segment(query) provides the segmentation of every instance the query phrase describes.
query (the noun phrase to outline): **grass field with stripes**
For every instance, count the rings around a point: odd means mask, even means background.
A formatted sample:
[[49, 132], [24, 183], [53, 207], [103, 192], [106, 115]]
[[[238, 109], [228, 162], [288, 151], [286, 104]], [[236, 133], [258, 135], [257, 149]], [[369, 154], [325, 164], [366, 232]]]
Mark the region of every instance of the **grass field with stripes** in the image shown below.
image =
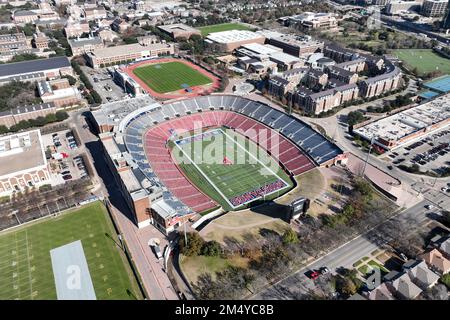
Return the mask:
[[[279, 196], [291, 189], [294, 184], [275, 159], [268, 155], [266, 151], [251, 141], [229, 129], [222, 128], [209, 131], [198, 138], [189, 137], [177, 140], [172, 145], [172, 152], [177, 163], [191, 182], [196, 185], [199, 189], [221, 205], [225, 210], [234, 210], [244, 207], [254, 201], [260, 199], [270, 200]], [[200, 147], [196, 144], [200, 143]]]
[[109, 219], [106, 209], [101, 202], [95, 202], [80, 209], [38, 221], [7, 231], [0, 233], [0, 300], [40, 300], [57, 299], [56, 289], [51, 260], [50, 250], [59, 247], [77, 240], [81, 240], [97, 299], [130, 299], [141, 298], [137, 285], [128, 262], [116, 243], [118, 242], [112, 223]]
[[166, 93], [176, 91], [190, 87], [211, 84], [213, 80], [198, 71], [181, 62], [173, 62], [159, 63], [140, 66], [133, 70], [133, 73], [153, 90], [158, 93]]

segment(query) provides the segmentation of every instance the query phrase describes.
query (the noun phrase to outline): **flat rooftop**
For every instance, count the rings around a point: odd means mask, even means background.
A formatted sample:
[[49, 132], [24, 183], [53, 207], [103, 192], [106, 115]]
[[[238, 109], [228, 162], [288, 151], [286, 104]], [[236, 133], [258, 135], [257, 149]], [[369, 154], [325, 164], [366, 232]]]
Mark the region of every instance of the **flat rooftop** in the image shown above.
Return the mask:
[[118, 101], [102, 104], [100, 109], [91, 112], [94, 117], [96, 121], [99, 125], [118, 125], [123, 118], [129, 114], [145, 106], [148, 106], [156, 103], [154, 99], [147, 95], [139, 97]]
[[27, 74], [31, 73], [40, 72], [48, 70], [57, 69], [63, 68], [71, 66], [69, 59], [66, 57], [55, 57], [51, 58], [45, 59], [40, 59], [22, 62], [1, 64], [0, 67], [0, 77], [5, 77], [23, 74]]
[[16, 172], [31, 169], [36, 167], [45, 166], [47, 163], [44, 153], [42, 139], [39, 130], [36, 130], [0, 137], [0, 177], [12, 174]]
[[244, 48], [252, 52], [263, 55], [270, 55], [275, 53], [282, 52], [282, 49], [280, 48], [275, 47], [271, 45], [266, 45], [255, 43], [248, 43], [250, 44], [245, 44], [240, 47]]
[[355, 133], [370, 140], [375, 136], [383, 139], [387, 141], [397, 141], [402, 138], [413, 133], [450, 118], [450, 93], [425, 103], [379, 120], [362, 127], [354, 130]]
[[123, 55], [137, 53], [145, 51], [155, 50], [167, 48], [170, 44], [162, 43], [157, 43], [144, 46], [137, 43], [132, 44], [124, 45], [103, 48], [99, 49], [94, 49], [91, 54], [99, 58], [106, 58], [110, 57]]
[[178, 31], [193, 32], [201, 32], [197, 29], [192, 27], [185, 24], [183, 24], [179, 23], [181, 24], [162, 25], [158, 26], [158, 28], [167, 32], [170, 33]]
[[230, 43], [249, 40], [258, 39], [263, 38], [264, 36], [258, 33], [246, 30], [228, 30], [230, 31], [225, 31], [210, 33], [206, 38], [207, 40], [218, 43]]

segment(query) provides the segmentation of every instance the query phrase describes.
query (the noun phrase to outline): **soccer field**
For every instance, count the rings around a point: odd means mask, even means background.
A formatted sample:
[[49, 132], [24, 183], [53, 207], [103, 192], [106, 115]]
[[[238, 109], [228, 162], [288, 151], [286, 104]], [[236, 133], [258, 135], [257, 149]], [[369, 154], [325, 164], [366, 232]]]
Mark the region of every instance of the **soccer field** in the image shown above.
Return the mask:
[[66, 213], [56, 218], [48, 218], [13, 230], [0, 233], [0, 300], [10, 300], [14, 299], [37, 300], [57, 299], [55, 282], [50, 254], [50, 250], [80, 239], [83, 248], [97, 299], [128, 299], [141, 298], [138, 288], [126, 259], [120, 252], [115, 242], [118, 241], [114, 230], [105, 208], [99, 201], [86, 206], [81, 209]]
[[196, 70], [181, 62], [170, 62], [140, 66], [133, 70], [133, 73], [148, 85], [153, 90], [158, 93], [166, 93], [176, 91], [190, 87], [209, 84], [213, 82], [210, 78]]
[[223, 24], [207, 25], [209, 26], [200, 27], [199, 29], [204, 37], [211, 33], [216, 32], [226, 31], [233, 30], [250, 30], [251, 28], [245, 25], [238, 23], [221, 23]]
[[440, 56], [434, 52], [430, 49], [399, 49], [401, 50], [396, 50], [392, 53], [405, 63], [410, 70], [416, 68], [421, 73], [426, 73], [436, 71], [440, 71], [445, 74], [450, 73], [450, 59], [445, 58]]
[[245, 206], [257, 199], [264, 198], [268, 200], [278, 197], [292, 188], [293, 184], [289, 177], [278, 164], [276, 160], [271, 157], [261, 148], [249, 140], [229, 129], [222, 128], [208, 131], [198, 135], [176, 140], [173, 147], [174, 157], [180, 167], [191, 181], [202, 191], [221, 205], [225, 210], [234, 210]]

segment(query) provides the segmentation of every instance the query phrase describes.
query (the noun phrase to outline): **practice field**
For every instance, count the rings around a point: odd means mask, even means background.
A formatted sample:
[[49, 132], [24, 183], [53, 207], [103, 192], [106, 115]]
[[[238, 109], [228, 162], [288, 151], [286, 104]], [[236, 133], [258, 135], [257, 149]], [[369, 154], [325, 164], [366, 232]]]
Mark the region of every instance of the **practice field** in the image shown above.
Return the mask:
[[289, 177], [272, 157], [264, 150], [249, 140], [229, 129], [222, 128], [212, 130], [196, 135], [176, 140], [172, 150], [175, 160], [191, 182], [211, 198], [219, 203], [226, 210], [234, 210], [238, 208], [242, 208], [255, 200], [264, 198], [268, 200], [278, 197], [292, 188], [293, 184]]
[[211, 33], [216, 32], [226, 31], [233, 30], [251, 30], [251, 28], [245, 25], [238, 23], [225, 23], [221, 24], [218, 24], [201, 27], [199, 29], [204, 37]]
[[393, 51], [393, 55], [396, 56], [405, 63], [407, 67], [411, 70], [417, 67], [418, 73], [427, 73], [435, 71], [439, 71], [445, 74], [450, 73], [450, 59], [445, 58], [440, 56], [434, 52], [430, 49], [401, 49]]
[[0, 233], [0, 300], [24, 299], [44, 300], [57, 298], [50, 251], [55, 248], [80, 240], [82, 245], [97, 299], [130, 299], [141, 298], [138, 288], [126, 259], [120, 252], [116, 242], [118, 242], [115, 231], [104, 207], [100, 202], [96, 202], [77, 210], [62, 215], [56, 218], [48, 218], [13, 230]]
[[166, 93], [185, 89], [191, 87], [210, 84], [214, 81], [200, 72], [181, 62], [174, 61], [172, 62], [167, 62], [163, 63], [151, 64], [140, 66], [134, 69], [133, 73], [154, 91], [158, 93]]

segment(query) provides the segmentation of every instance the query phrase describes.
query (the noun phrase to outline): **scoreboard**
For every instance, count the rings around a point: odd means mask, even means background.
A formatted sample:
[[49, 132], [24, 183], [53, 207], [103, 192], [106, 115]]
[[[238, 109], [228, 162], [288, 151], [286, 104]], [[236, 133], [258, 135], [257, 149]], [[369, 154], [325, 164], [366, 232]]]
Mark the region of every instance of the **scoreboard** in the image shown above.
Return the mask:
[[293, 201], [291, 204], [290, 220], [299, 218], [300, 216], [301, 215], [306, 213], [309, 208], [310, 203], [310, 199], [300, 198], [298, 199]]

